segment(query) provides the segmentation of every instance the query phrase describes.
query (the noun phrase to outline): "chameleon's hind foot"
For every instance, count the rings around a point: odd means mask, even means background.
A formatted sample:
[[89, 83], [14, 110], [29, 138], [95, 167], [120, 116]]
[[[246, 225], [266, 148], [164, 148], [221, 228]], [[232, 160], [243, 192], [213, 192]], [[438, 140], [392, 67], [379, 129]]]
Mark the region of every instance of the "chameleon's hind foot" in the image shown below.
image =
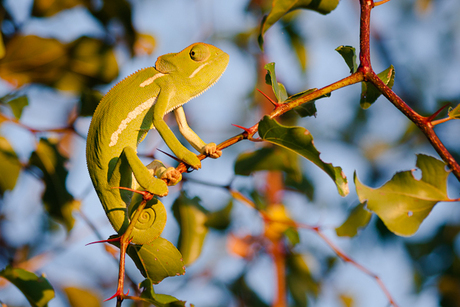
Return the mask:
[[175, 185], [180, 181], [182, 180], [182, 173], [177, 170], [177, 169], [173, 167], [169, 167], [160, 175], [160, 179], [165, 180], [166, 180], [167, 184], [167, 185], [171, 186]]

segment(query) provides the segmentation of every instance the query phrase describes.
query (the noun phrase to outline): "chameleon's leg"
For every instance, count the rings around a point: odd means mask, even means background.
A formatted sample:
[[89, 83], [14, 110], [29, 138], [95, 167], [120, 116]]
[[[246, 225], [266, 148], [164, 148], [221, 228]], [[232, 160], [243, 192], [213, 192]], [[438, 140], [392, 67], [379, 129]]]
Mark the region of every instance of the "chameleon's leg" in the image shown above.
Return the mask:
[[168, 192], [167, 184], [164, 181], [154, 177], [147, 167], [144, 165], [137, 155], [136, 151], [131, 147], [125, 147], [122, 152], [117, 162], [109, 180], [109, 185], [112, 187], [119, 187], [132, 188], [131, 184], [129, 184], [132, 176], [125, 176], [132, 172], [136, 181], [142, 189], [152, 194], [160, 196], [166, 196]]
[[185, 138], [198, 152], [214, 159], [218, 158], [222, 155], [222, 151], [217, 149], [216, 143], [210, 143], [206, 144], [188, 125], [183, 107], [180, 107], [174, 110], [175, 118], [179, 128], [180, 132]]
[[167, 91], [161, 90], [157, 100], [153, 107], [153, 117], [152, 121], [154, 126], [157, 130], [168, 147], [171, 149], [178, 159], [189, 165], [195, 169], [201, 168], [201, 163], [197, 156], [192, 152], [182, 145], [166, 123], [163, 118], [164, 114], [166, 114], [170, 99], [172, 99], [173, 90], [169, 90], [169, 94]]

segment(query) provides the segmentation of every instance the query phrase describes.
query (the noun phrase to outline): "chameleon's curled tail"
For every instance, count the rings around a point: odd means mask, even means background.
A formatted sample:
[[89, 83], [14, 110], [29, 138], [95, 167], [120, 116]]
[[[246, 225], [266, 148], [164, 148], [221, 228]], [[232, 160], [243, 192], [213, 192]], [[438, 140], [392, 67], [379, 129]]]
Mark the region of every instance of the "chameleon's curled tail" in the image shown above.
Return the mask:
[[[147, 204], [140, 214], [131, 234], [132, 238], [132, 243], [137, 244], [145, 244], [150, 242], [154, 240], [159, 237], [163, 230], [165, 226], [167, 217], [166, 210], [164, 206], [160, 201], [156, 199], [151, 199]], [[138, 207], [138, 203], [134, 205], [130, 211], [130, 219], [132, 220], [136, 212], [136, 208]]]

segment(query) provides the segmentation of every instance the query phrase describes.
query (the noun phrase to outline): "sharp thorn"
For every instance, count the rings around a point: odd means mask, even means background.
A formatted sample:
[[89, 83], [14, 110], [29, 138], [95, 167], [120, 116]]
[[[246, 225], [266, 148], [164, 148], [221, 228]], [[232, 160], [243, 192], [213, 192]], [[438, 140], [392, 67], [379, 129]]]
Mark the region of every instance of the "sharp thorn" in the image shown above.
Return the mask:
[[280, 106], [280, 104], [272, 99], [267, 95], [263, 92], [261, 90], [257, 89], [257, 91], [258, 91], [266, 98], [276, 107]]

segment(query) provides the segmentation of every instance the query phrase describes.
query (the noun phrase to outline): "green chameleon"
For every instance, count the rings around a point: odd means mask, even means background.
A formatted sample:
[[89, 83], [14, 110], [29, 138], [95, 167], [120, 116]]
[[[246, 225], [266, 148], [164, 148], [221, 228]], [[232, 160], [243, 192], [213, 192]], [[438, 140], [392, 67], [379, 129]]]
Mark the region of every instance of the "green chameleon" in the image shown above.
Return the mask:
[[[201, 163], [197, 156], [182, 145], [162, 118], [169, 112], [173, 111], [181, 133], [196, 150], [212, 158], [221, 157], [221, 151], [217, 149], [216, 143], [204, 143], [188, 125], [182, 105], [205, 91], [217, 81], [226, 69], [229, 61], [229, 55], [210, 44], [196, 43], [177, 53], [164, 54], [157, 59], [155, 66], [137, 71], [114, 86], [103, 98], [95, 111], [88, 133], [86, 153], [88, 170], [92, 181], [109, 221], [120, 236], [124, 234], [129, 225], [135, 210], [130, 207], [132, 193], [126, 190], [142, 190], [154, 195], [165, 196], [168, 192], [167, 184], [172, 185], [181, 180], [181, 174], [173, 168], [167, 168], [159, 161], [155, 161], [146, 167], [137, 156], [137, 147], [150, 129], [156, 128], [162, 138], [178, 159], [196, 169], [201, 168]], [[150, 215], [151, 221], [138, 220], [131, 234], [130, 241], [136, 244], [144, 244], [152, 241], [160, 235], [166, 221], [166, 215], [163, 205], [158, 201], [155, 206], [146, 206], [144, 210]], [[152, 226], [155, 219], [160, 226]]]

